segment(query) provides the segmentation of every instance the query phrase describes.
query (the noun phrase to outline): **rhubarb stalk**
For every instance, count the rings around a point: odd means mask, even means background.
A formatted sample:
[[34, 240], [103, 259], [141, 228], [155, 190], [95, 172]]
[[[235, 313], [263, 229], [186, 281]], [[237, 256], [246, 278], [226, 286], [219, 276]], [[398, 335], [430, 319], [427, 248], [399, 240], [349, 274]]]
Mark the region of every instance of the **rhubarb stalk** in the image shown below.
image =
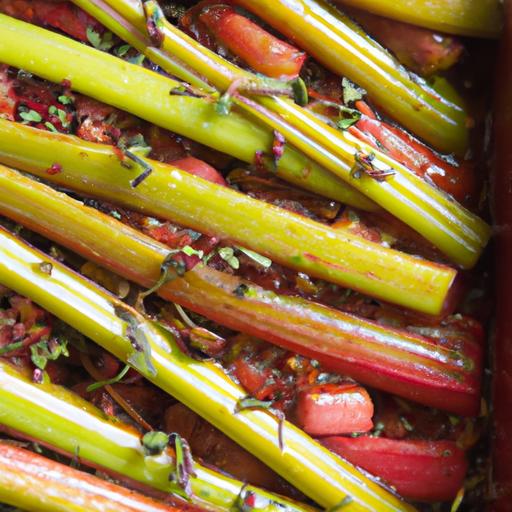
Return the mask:
[[[29, 298], [103, 347], [124, 362], [128, 362], [150, 381], [178, 399], [263, 461], [305, 494], [322, 506], [329, 508], [336, 506], [349, 495], [352, 499], [350, 507], [354, 511], [370, 511], [395, 512], [412, 509], [351, 466], [322, 447], [299, 429], [265, 410], [238, 410], [239, 402], [247, 395], [219, 367], [212, 363], [194, 360], [181, 352], [170, 332], [158, 324], [146, 319], [136, 311], [46, 255], [32, 248], [6, 231], [0, 230], [0, 283]], [[20, 406], [19, 393], [33, 397], [33, 391], [26, 386], [20, 389], [8, 377], [0, 389], [9, 399], [2, 399], [2, 404], [10, 403], [14, 409], [17, 423], [23, 423], [18, 410]], [[31, 407], [29, 425], [36, 414]], [[74, 420], [81, 421], [82, 416], [78, 415]], [[67, 443], [75, 444], [71, 437]]]
[[[2, 405], [0, 416], [0, 424], [11, 433], [20, 435], [80, 461], [85, 464], [108, 472], [116, 477], [120, 477], [166, 493], [180, 492], [180, 488], [168, 480], [175, 465], [174, 453], [168, 448], [159, 456], [146, 458], [142, 446], [142, 434], [115, 418], [107, 416], [91, 404], [67, 389], [47, 382], [36, 384], [4, 361], [0, 361], [0, 397]], [[243, 487], [242, 483], [194, 463], [195, 476], [191, 475], [192, 503], [201, 507], [211, 507], [218, 512], [231, 510]], [[272, 494], [255, 488], [248, 488], [264, 500], [280, 502], [294, 512], [308, 512], [311, 508], [289, 500], [276, 497]], [[270, 512], [272, 507], [268, 504], [264, 511]]]
[[[325, 168], [338, 176], [417, 231], [439, 248], [455, 262], [463, 266], [470, 267], [474, 265], [487, 241], [490, 233], [487, 225], [427, 182], [411, 173], [407, 168], [346, 132], [341, 132], [329, 126], [309, 111], [281, 96], [258, 96], [250, 93], [262, 79], [239, 68], [198, 43], [165, 20], [159, 19], [159, 28], [162, 40], [158, 55], [162, 54], [179, 59], [200, 75], [205, 77], [221, 91], [231, 90], [233, 84], [238, 84], [231, 99], [237, 106], [283, 135], [286, 140]], [[145, 39], [146, 19], [141, 5], [125, 0], [74, 0], [77, 4], [120, 36], [131, 42], [137, 33], [141, 42]], [[387, 179], [379, 180], [360, 172], [355, 172], [360, 166], [360, 156], [372, 157], [372, 168], [390, 173]], [[145, 47], [140, 41], [138, 49], [151, 58], [155, 49], [149, 41]], [[165, 68], [165, 61], [156, 61]], [[156, 4], [151, 0], [145, 5]]]
[[[414, 257], [366, 240], [345, 230], [334, 229], [291, 212], [251, 198], [226, 187], [212, 183], [160, 162], [144, 160], [153, 172], [135, 189], [130, 182], [141, 173], [140, 169], [127, 169], [115, 149], [109, 146], [83, 141], [75, 137], [48, 132], [0, 119], [0, 161], [38, 175], [55, 183], [86, 195], [93, 196], [159, 217], [242, 246], [264, 255], [275, 261], [313, 276], [360, 291], [383, 300], [435, 315], [443, 311], [456, 274], [455, 269]], [[62, 172], [56, 173], [46, 172], [57, 162]]]
[[[179, 304], [221, 324], [316, 359], [330, 369], [350, 376], [365, 384], [429, 405], [464, 415], [478, 414], [482, 348], [468, 343], [455, 350], [409, 332], [390, 328], [300, 298], [275, 294], [251, 283], [199, 264], [180, 278], [165, 284], [156, 291], [161, 297]], [[162, 265], [170, 249], [118, 221], [19, 173], [0, 166], [0, 213], [124, 277], [150, 288], [158, 279]], [[243, 295], [236, 290], [245, 290]]]

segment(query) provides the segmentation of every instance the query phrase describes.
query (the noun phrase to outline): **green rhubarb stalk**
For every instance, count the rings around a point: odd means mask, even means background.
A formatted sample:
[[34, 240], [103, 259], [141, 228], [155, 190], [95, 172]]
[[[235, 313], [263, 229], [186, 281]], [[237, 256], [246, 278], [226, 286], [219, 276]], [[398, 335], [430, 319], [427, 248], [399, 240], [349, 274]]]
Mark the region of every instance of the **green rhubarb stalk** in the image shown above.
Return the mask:
[[[159, 456], [147, 458], [144, 453], [141, 434], [116, 418], [107, 416], [91, 404], [66, 388], [46, 382], [37, 384], [4, 361], [0, 361], [0, 425], [70, 457], [79, 459], [83, 463], [140, 483], [166, 493], [181, 493], [181, 489], [168, 479], [175, 465], [174, 454], [168, 449]], [[192, 502], [200, 506], [211, 507], [215, 510], [227, 512], [231, 510], [243, 487], [242, 483], [204, 467], [194, 462], [195, 477], [191, 475]], [[310, 512], [310, 507], [285, 499], [276, 497], [272, 494], [256, 488], [249, 488], [263, 499], [280, 502], [294, 512]], [[272, 506], [266, 506], [264, 512], [271, 512]]]
[[[181, 80], [208, 92], [215, 92], [211, 85], [225, 92], [233, 82], [241, 78], [254, 85], [265, 86], [264, 77], [259, 77], [248, 71], [242, 69], [210, 51], [205, 52], [202, 46], [162, 18], [159, 22], [159, 30], [163, 37], [160, 48], [155, 47], [148, 34], [145, 15], [142, 2], [134, 2], [130, 0], [72, 0], [72, 2], [95, 18], [103, 25], [167, 72]], [[205, 78], [207, 82], [198, 82], [198, 77]], [[201, 70], [206, 70], [208, 74], [203, 74]], [[191, 73], [196, 78], [190, 79]], [[286, 84], [282, 82], [282, 87], [285, 88]]]
[[143, 495], [97, 477], [47, 458], [30, 451], [7, 443], [4, 441], [0, 443], [0, 502], [27, 510], [35, 510], [42, 512], [179, 512], [182, 508], [158, 502]]
[[[271, 153], [274, 136], [271, 131], [234, 112], [224, 116], [217, 113], [215, 99], [172, 94], [174, 90], [183, 90], [182, 84], [164, 76], [59, 35], [0, 14], [0, 61], [41, 76], [58, 84], [65, 80], [70, 80], [72, 89], [129, 112], [162, 127], [190, 138], [248, 163], [253, 163], [258, 152]], [[375, 209], [375, 205], [360, 193], [349, 187], [341, 180], [308, 159], [291, 147], [287, 147], [277, 166], [277, 175], [301, 187], [342, 202], [366, 209]]]
[[409, 74], [396, 59], [372, 39], [354, 22], [323, 0], [235, 0], [236, 4], [245, 7], [291, 39], [329, 69], [352, 80], [367, 91], [369, 96], [387, 113], [417, 135], [443, 152], [464, 155], [468, 145], [468, 117], [464, 109], [427, 86], [426, 82]]
[[[177, 303], [228, 327], [263, 339], [317, 360], [331, 369], [350, 376], [363, 383], [421, 403], [464, 415], [477, 415], [480, 404], [480, 357], [467, 356], [461, 344], [458, 351], [429, 341], [415, 334], [390, 328], [298, 298], [279, 295], [265, 290], [251, 283], [199, 264], [180, 278], [164, 284], [156, 292], [165, 299]], [[117, 220], [17, 172], [0, 166], [0, 213], [122, 276], [149, 288], [158, 280], [162, 267], [170, 249]], [[244, 293], [235, 292], [244, 289]]]
[[[395, 161], [344, 132], [333, 129], [311, 113], [284, 97], [254, 96], [252, 102], [243, 97], [252, 91], [243, 89], [243, 84], [253, 84], [262, 79], [239, 68], [198, 43], [165, 20], [160, 20], [160, 29], [163, 39], [159, 53], [178, 58], [222, 91], [226, 91], [233, 83], [238, 82], [241, 87], [240, 94], [233, 95], [233, 102], [254, 117], [281, 133], [285, 139], [311, 158], [344, 180], [417, 231], [439, 248], [455, 262], [467, 267], [474, 265], [489, 237], [489, 227], [442, 192], [411, 172]], [[125, 0], [73, 0], [81, 7], [122, 37], [135, 32], [142, 34], [145, 28], [145, 18], [141, 5]], [[358, 167], [358, 155], [374, 155], [373, 165], [376, 169], [391, 170], [391, 176], [383, 182], [353, 171]], [[155, 47], [149, 46], [139, 48], [150, 58]], [[158, 62], [165, 68], [166, 62]]]
[[[0, 283], [29, 298], [100, 345], [121, 360], [132, 365], [146, 378], [182, 402], [263, 461], [305, 494], [322, 506], [328, 508], [335, 507], [349, 495], [352, 500], [347, 510], [364, 511], [399, 512], [413, 509], [346, 462], [334, 455], [289, 422], [283, 422], [268, 411], [256, 410], [238, 411], [238, 404], [247, 394], [216, 365], [192, 359], [180, 351], [171, 333], [158, 324], [146, 319], [136, 311], [55, 260], [36, 250], [2, 229], [0, 233]], [[5, 423], [7, 417], [21, 425], [31, 425], [36, 414], [33, 407], [26, 407], [29, 419], [23, 420], [20, 413], [20, 394], [25, 397], [34, 397], [45, 411], [44, 400], [25, 386], [20, 388], [5, 371], [1, 377], [6, 377], [0, 388], [3, 395], [0, 421]], [[83, 422], [79, 414], [75, 416], [64, 414], [90, 432], [88, 424]], [[62, 422], [61, 417], [51, 425], [45, 422], [45, 435], [51, 435], [51, 426]], [[72, 450], [76, 448], [75, 436], [65, 436]], [[129, 457], [123, 457], [121, 463], [136, 471]], [[102, 449], [95, 444], [93, 448], [98, 454]], [[133, 450], [133, 445], [122, 443]]]
[[480, 37], [499, 38], [503, 24], [503, 6], [501, 0], [398, 0], [391, 2], [387, 0], [337, 0], [340, 3], [366, 10], [375, 14], [424, 27], [437, 31], [473, 37]]
[[[156, 161], [146, 160], [153, 172], [136, 188], [131, 186], [131, 180], [140, 174], [140, 169], [127, 169], [118, 152], [109, 146], [83, 141], [76, 137], [48, 132], [0, 119], [0, 161], [42, 177], [60, 185], [90, 196], [94, 196], [162, 218], [250, 249], [284, 265], [336, 284], [355, 289], [377, 298], [434, 315], [442, 312], [457, 272], [449, 267], [417, 258], [366, 240], [345, 230], [338, 230], [283, 209], [254, 199], [229, 188], [209, 182], [173, 167]], [[46, 172], [56, 164], [63, 170], [57, 174]]]

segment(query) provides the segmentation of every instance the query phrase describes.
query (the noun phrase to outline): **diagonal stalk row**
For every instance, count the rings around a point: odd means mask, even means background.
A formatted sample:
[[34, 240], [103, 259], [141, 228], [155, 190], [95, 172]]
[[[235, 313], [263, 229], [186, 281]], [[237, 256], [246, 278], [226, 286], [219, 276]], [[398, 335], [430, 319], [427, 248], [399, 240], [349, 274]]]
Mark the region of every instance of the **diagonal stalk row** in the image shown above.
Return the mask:
[[[172, 90], [181, 90], [181, 83], [81, 44], [70, 39], [0, 14], [0, 61], [33, 73], [57, 83], [69, 80], [73, 89], [116, 107], [130, 112], [157, 125], [204, 144], [248, 163], [253, 163], [258, 152], [271, 153], [273, 133], [235, 113], [228, 116], [222, 116], [216, 112], [214, 99], [172, 94]], [[341, 180], [288, 146], [278, 163], [277, 175], [299, 186], [341, 202], [365, 209], [375, 209], [375, 205], [360, 193], [347, 186]], [[20, 45], [24, 39], [28, 44], [24, 49]]]
[[[70, 80], [73, 89], [127, 111], [161, 126], [226, 152], [242, 160], [252, 162], [256, 151], [262, 150], [262, 131], [235, 113], [225, 116], [217, 114], [213, 103], [204, 99], [168, 94], [178, 83], [154, 73], [40, 28], [0, 15], [0, 61], [29, 71], [55, 82]], [[325, 166], [351, 185], [408, 224], [439, 248], [455, 262], [465, 267], [473, 267], [490, 235], [490, 228], [480, 219], [399, 164], [348, 134], [340, 132], [318, 121], [312, 113], [302, 109], [300, 119], [300, 129], [310, 125], [315, 127], [313, 140], [302, 149], [311, 157], [315, 154], [315, 161]], [[322, 175], [303, 172], [308, 166], [296, 167], [286, 175], [296, 183], [315, 181], [324, 189], [327, 185], [324, 168], [316, 168]], [[393, 170], [393, 175], [384, 181], [377, 180], [365, 172], [352, 172], [360, 167], [361, 158], [373, 156], [372, 167], [381, 170]], [[290, 115], [297, 117], [295, 106], [290, 101], [279, 100], [286, 121]], [[284, 133], [294, 145], [305, 137], [296, 126], [290, 131]], [[336, 188], [339, 193], [349, 196], [345, 202], [361, 201], [353, 195], [353, 189]], [[267, 139], [263, 149], [268, 151], [272, 143], [272, 133], [264, 132]], [[42, 53], [45, 57], [44, 63], [38, 58]], [[267, 120], [268, 115], [258, 114]], [[362, 205], [369, 208], [372, 203]], [[330, 175], [331, 181], [337, 177]]]
[[[87, 473], [80, 471], [4, 441], [0, 445], [0, 499], [3, 503], [29, 510], [42, 512], [181, 512], [182, 508], [152, 500], [141, 494], [131, 491]], [[191, 509], [195, 512], [200, 512], [199, 508]]]
[[[140, 433], [124, 424], [116, 418], [108, 417], [91, 404], [67, 389], [50, 383], [35, 384], [27, 377], [4, 361], [0, 361], [0, 397], [2, 404], [0, 424], [14, 434], [17, 433], [72, 458], [78, 456], [81, 462], [165, 493], [174, 493], [180, 489], [168, 479], [175, 464], [174, 453], [169, 449], [160, 456], [145, 460]], [[193, 505], [226, 512], [231, 510], [244, 484], [195, 463], [194, 468], [196, 476], [191, 478], [192, 499]], [[294, 512], [310, 511], [310, 507], [277, 497], [265, 491], [254, 488], [248, 488], [264, 499], [280, 502]]]
[[[481, 365], [481, 348], [468, 347], [455, 351], [408, 332], [389, 328], [300, 298], [278, 295], [247, 282], [199, 264], [180, 278], [164, 284], [157, 292], [161, 297], [177, 303], [221, 324], [316, 359], [330, 369], [346, 374], [365, 384], [429, 405], [464, 415], [474, 415], [478, 412]], [[146, 287], [152, 286], [158, 279], [161, 267], [169, 251], [167, 247], [114, 219], [46, 186], [0, 165], [0, 213], [124, 277]], [[245, 286], [245, 295], [236, 294], [241, 285]]]
[[[32, 300], [100, 345], [125, 363], [129, 362], [147, 379], [182, 402], [267, 464], [305, 494], [322, 506], [329, 508], [336, 506], [349, 495], [352, 499], [349, 509], [355, 512], [377, 510], [384, 512], [396, 512], [412, 509], [350, 465], [321, 446], [298, 428], [266, 411], [250, 410], [238, 411], [238, 404], [245, 394], [217, 365], [207, 362], [198, 362], [181, 352], [171, 334], [160, 325], [146, 319], [136, 311], [55, 260], [36, 250], [2, 229], [0, 235], [0, 283]], [[1, 401], [18, 409], [20, 400], [10, 378], [0, 388], [7, 398]], [[152, 370], [148, 364], [133, 363], [141, 358], [140, 347], [134, 347], [134, 338], [140, 345], [140, 339], [149, 348], [143, 352], [150, 359]], [[25, 396], [39, 396], [26, 386], [19, 393]], [[62, 436], [68, 444], [74, 444], [73, 436]], [[14, 420], [22, 424], [26, 422], [16, 413]], [[51, 272], [41, 270], [50, 264]], [[35, 415], [31, 409], [29, 425]], [[73, 419], [83, 422], [81, 414]], [[285, 446], [281, 450], [281, 439]]]
[[[256, 251], [284, 265], [336, 284], [358, 290], [380, 299], [431, 314], [438, 314], [444, 310], [456, 275], [455, 269], [417, 258], [366, 240], [345, 230], [338, 230], [269, 204], [256, 200], [230, 189], [202, 179], [169, 165], [147, 160], [153, 171], [137, 188], [132, 187], [131, 180], [141, 172], [136, 169], [128, 170], [113, 147], [86, 142], [72, 136], [51, 133], [0, 119], [0, 162], [38, 175], [57, 184], [89, 196], [93, 196], [159, 217]], [[63, 170], [56, 174], [46, 172], [56, 163]]]
[[[410, 226], [439, 248], [455, 262], [463, 266], [472, 267], [477, 260], [489, 237], [489, 228], [482, 221], [449, 198], [445, 194], [412, 173], [402, 165], [345, 132], [341, 132], [329, 126], [307, 110], [282, 97], [254, 96], [250, 99], [244, 96], [243, 89], [241, 94], [234, 95], [233, 100], [239, 108], [278, 131], [291, 143], [305, 154]], [[224, 93], [232, 84], [237, 82], [241, 84], [258, 82], [259, 78], [237, 67], [200, 44], [166, 21], [161, 22], [162, 45], [157, 54], [145, 34], [145, 16], [140, 3], [134, 3], [127, 0], [74, 0], [75, 3], [120, 36], [125, 38], [150, 58], [157, 58], [156, 62], [172, 74], [173, 69], [166, 67], [166, 61], [157, 57], [177, 58]], [[393, 176], [382, 182], [364, 174], [356, 178], [353, 170], [357, 165], [358, 155], [375, 155], [373, 162], [377, 169], [393, 169]], [[184, 73], [180, 78], [186, 80]], [[422, 114], [427, 117], [428, 110]]]
[[421, 138], [442, 152], [464, 155], [468, 145], [468, 116], [463, 107], [430, 88], [425, 81], [408, 73], [393, 56], [371, 38], [355, 23], [325, 0], [250, 0], [234, 0], [235, 4], [239, 5], [254, 13], [297, 44], [333, 72], [347, 77], [365, 89], [370, 97], [388, 114]]

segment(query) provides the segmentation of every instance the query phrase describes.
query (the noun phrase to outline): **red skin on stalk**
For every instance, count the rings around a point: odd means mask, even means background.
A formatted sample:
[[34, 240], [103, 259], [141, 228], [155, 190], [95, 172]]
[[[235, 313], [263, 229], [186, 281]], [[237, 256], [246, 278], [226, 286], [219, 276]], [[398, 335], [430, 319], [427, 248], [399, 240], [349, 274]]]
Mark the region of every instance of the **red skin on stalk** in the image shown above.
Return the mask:
[[[351, 9], [341, 6], [341, 8], [354, 18], [367, 32], [395, 55], [400, 62], [413, 71], [424, 76], [432, 75], [448, 69], [457, 63], [462, 54], [464, 48], [459, 39], [448, 35], [442, 34], [420, 27], [375, 15], [366, 11]], [[335, 3], [341, 4], [340, 0], [335, 0]]]
[[182, 25], [199, 41], [210, 48], [217, 50], [219, 46], [233, 54], [250, 67], [257, 72], [276, 79], [291, 79], [297, 77], [306, 58], [305, 54], [293, 46], [277, 38], [248, 18], [242, 15], [226, 4], [208, 0], [200, 3], [188, 11], [181, 21]]
[[396, 440], [375, 437], [361, 436], [356, 438], [342, 437], [329, 437], [320, 440], [322, 444], [351, 463], [362, 468], [395, 488], [399, 494], [408, 499], [416, 501], [432, 502], [453, 500], [463, 484], [468, 465], [464, 451], [457, 447], [456, 442], [448, 441]]

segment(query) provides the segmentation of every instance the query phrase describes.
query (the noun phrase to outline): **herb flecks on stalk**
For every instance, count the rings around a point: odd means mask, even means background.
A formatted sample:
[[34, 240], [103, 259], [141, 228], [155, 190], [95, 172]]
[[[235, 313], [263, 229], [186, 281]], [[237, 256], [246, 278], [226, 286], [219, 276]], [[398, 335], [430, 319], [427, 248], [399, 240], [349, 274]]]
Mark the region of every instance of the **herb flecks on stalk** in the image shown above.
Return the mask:
[[[290, 146], [293, 145], [318, 164], [324, 167], [414, 229], [439, 248], [456, 263], [464, 267], [470, 267], [475, 264], [490, 236], [490, 228], [483, 221], [421, 178], [412, 173], [402, 165], [351, 136], [347, 131], [331, 127], [307, 110], [282, 97], [249, 96], [238, 93], [230, 96], [234, 102], [261, 122], [282, 134]], [[165, 37], [162, 49], [168, 55], [177, 56], [222, 91], [227, 91], [235, 82], [247, 79], [248, 73], [210, 51], [165, 21]], [[366, 153], [376, 152], [375, 167], [386, 171], [368, 179], [356, 179], [351, 172], [356, 163], [356, 155], [362, 151]], [[111, 7], [132, 26], [136, 28], [145, 25], [144, 17], [126, 0], [106, 0]], [[77, 4], [99, 19], [113, 30], [117, 20], [98, 10], [91, 0], [74, 0]], [[364, 92], [346, 79], [344, 83], [345, 96], [348, 101], [356, 101]], [[267, 160], [262, 157], [270, 151], [259, 148], [252, 153], [263, 167]], [[430, 109], [423, 109], [418, 115], [423, 117], [442, 115]], [[342, 120], [341, 127], [349, 125], [350, 121]], [[277, 3], [264, 9], [276, 8]], [[389, 176], [394, 173], [393, 179], [383, 179]], [[439, 135], [436, 124], [435, 135]], [[372, 79], [372, 85], [379, 81]]]
[[[280, 295], [240, 279], [199, 264], [182, 277], [166, 283], [156, 291], [161, 297], [230, 328], [268, 341], [317, 360], [365, 384], [429, 405], [464, 415], [477, 415], [480, 406], [479, 389], [482, 347], [464, 346], [455, 351], [412, 332], [392, 329], [297, 297]], [[147, 288], [158, 281], [163, 263], [169, 255], [169, 248], [112, 218], [17, 172], [0, 166], [0, 213], [110, 270]], [[473, 364], [463, 364], [466, 357]]]
[[[192, 93], [187, 85], [162, 77], [158, 78], [159, 85], [148, 77], [155, 75], [137, 67], [141, 74], [140, 90], [144, 90], [151, 100], [143, 101], [146, 114], [139, 111], [138, 115], [166, 128], [250, 163], [257, 151], [270, 152], [273, 138], [271, 133], [276, 129], [285, 132], [272, 124], [265, 128], [232, 111], [229, 115], [222, 115], [214, 111], [217, 103], [210, 100], [217, 92], [204, 84]], [[191, 78], [190, 68], [200, 64], [205, 59], [191, 37], [187, 39], [191, 53], [187, 52], [185, 58], [169, 50], [167, 45], [174, 42], [167, 34], [171, 26], [165, 21], [165, 39], [162, 49], [155, 49], [146, 35], [146, 17], [132, 2], [123, 3], [120, 15], [111, 7], [109, 2], [101, 2], [100, 7], [96, 0], [76, 0], [76, 4], [98, 18], [102, 23], [108, 25], [124, 39], [173, 76], [196, 85]], [[375, 210], [376, 205], [316, 163], [300, 154], [290, 146], [286, 150], [278, 168], [278, 176], [294, 184], [333, 199], [364, 209]], [[224, 93], [235, 83], [243, 91], [268, 94], [293, 94], [292, 84], [257, 77], [246, 72], [242, 72], [232, 64], [228, 70], [218, 61], [219, 57], [213, 53], [208, 55], [208, 69], [219, 71], [222, 87], [212, 81]], [[101, 58], [110, 60], [104, 72], [111, 78], [119, 77], [120, 83], [115, 86], [121, 97], [135, 99], [122, 80], [128, 69], [111, 56], [102, 53]], [[160, 120], [148, 118], [150, 103], [161, 103], [157, 109]], [[179, 47], [182, 33], [173, 27], [177, 32], [176, 42]], [[82, 46], [74, 49], [80, 53], [92, 50]], [[188, 64], [176, 67], [176, 59]], [[170, 96], [170, 100], [156, 99], [164, 95]], [[78, 79], [73, 79], [74, 86], [78, 85]], [[68, 45], [74, 42], [64, 39]], [[65, 49], [61, 48], [59, 59]], [[83, 94], [96, 95], [90, 91]], [[236, 95], [232, 98], [238, 103]], [[92, 65], [97, 69], [97, 62]]]
[[[436, 315], [443, 311], [457, 272], [450, 267], [426, 261], [366, 240], [343, 229], [335, 229], [285, 210], [241, 194], [229, 188], [217, 185], [160, 162], [150, 161], [154, 171], [136, 190], [131, 187], [130, 176], [119, 162], [114, 149], [108, 146], [82, 141], [74, 137], [42, 131], [16, 123], [0, 119], [0, 160], [86, 195], [93, 193], [98, 197], [161, 218], [171, 220], [183, 226], [233, 242], [284, 265], [321, 279], [360, 291], [376, 298]], [[64, 171], [56, 176], [48, 176], [45, 171], [53, 157], [57, 151]]]
[[[0, 397], [3, 412], [1, 423], [15, 435], [36, 440], [42, 445], [72, 458], [76, 458], [78, 445], [81, 463], [114, 474], [116, 478], [120, 475], [167, 494], [167, 498], [177, 506], [183, 505], [183, 501], [177, 501], [174, 497], [181, 489], [169, 480], [169, 474], [176, 460], [171, 449], [165, 449], [161, 456], [153, 456], [149, 465], [146, 458], [151, 456], [145, 451], [143, 438], [136, 430], [111, 417], [107, 417], [91, 404], [67, 389], [48, 383], [35, 384], [4, 361], [0, 361]], [[191, 476], [191, 504], [223, 512], [229, 512], [244, 484], [194, 463], [195, 476]], [[254, 493], [262, 502], [274, 500], [291, 512], [314, 512], [311, 507], [285, 499], [251, 486], [247, 489]], [[273, 512], [273, 508], [266, 507], [260, 512]], [[157, 448], [150, 442], [150, 447]]]
[[[102, 346], [126, 363], [134, 351], [130, 341], [125, 337], [126, 321], [119, 318], [116, 311], [123, 306], [146, 334], [151, 350], [152, 363], [157, 371], [154, 375], [146, 368], [141, 369], [142, 375], [196, 411], [218, 428], [229, 433], [231, 437], [256, 456], [264, 459], [269, 466], [323, 506], [330, 507], [349, 495], [358, 501], [356, 510], [368, 511], [376, 509], [383, 512], [409, 511], [413, 509], [389, 493], [344, 461], [331, 453], [287, 421], [283, 427], [287, 443], [286, 452], [281, 452], [277, 435], [277, 420], [273, 416], [255, 411], [245, 411], [243, 416], [231, 414], [244, 392], [214, 364], [195, 361], [179, 351], [171, 334], [157, 324], [146, 319], [110, 295], [56, 261], [52, 261], [55, 270], [52, 275], [44, 278], [33, 270], [32, 265], [46, 259], [42, 254], [7, 232], [0, 230], [0, 283], [37, 302], [41, 306]], [[14, 400], [9, 386], [0, 386], [0, 393], [5, 412], [7, 401], [4, 397], [8, 393], [20, 408], [19, 401]], [[84, 457], [84, 445], [81, 441], [81, 457]], [[87, 432], [95, 432], [87, 422]], [[308, 463], [304, 463], [304, 453], [308, 453]], [[29, 427], [35, 429], [36, 425], [28, 420]], [[143, 456], [139, 438], [137, 448]], [[140, 473], [136, 479], [147, 478], [144, 471], [144, 478]], [[22, 421], [18, 411], [16, 421]], [[7, 421], [4, 413], [2, 420]], [[82, 418], [81, 414], [74, 417]]]

